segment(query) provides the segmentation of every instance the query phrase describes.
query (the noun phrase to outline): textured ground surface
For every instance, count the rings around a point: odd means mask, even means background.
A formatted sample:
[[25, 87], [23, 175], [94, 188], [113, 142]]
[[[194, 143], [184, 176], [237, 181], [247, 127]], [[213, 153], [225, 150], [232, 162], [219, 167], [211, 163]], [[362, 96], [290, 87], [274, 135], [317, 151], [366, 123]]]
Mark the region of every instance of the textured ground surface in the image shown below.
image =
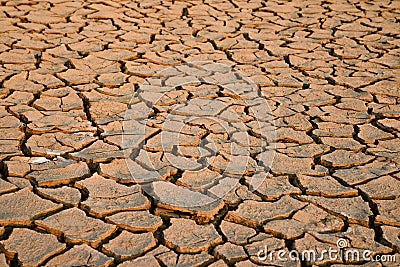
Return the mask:
[[[258, 260], [257, 252], [267, 246], [269, 250], [297, 250], [335, 248], [338, 238], [345, 238], [349, 246], [361, 250], [370, 249], [373, 255], [397, 255], [397, 263], [352, 261], [365, 267], [396, 266], [400, 260], [400, 71], [400, 1], [293, 1], [289, 3], [250, 1], [141, 1], [40, 1], [0, 1], [0, 160], [2, 169], [0, 180], [0, 265], [47, 266], [252, 266], [267, 264], [279, 266], [342, 266], [341, 261], [324, 257], [314, 262], [305, 260], [300, 263]], [[161, 97], [149, 116], [147, 105], [162, 95], [138, 88], [147, 78], [166, 67], [199, 60], [219, 62], [239, 70], [258, 85], [257, 93], [243, 92], [238, 99], [219, 85], [194, 83], [180, 87]], [[150, 168], [156, 169], [166, 181], [153, 184], [160, 198], [154, 198], [138, 185], [127, 167], [128, 156], [136, 179], [146, 177]], [[133, 125], [127, 143], [122, 141], [123, 119], [127, 109], [132, 110], [137, 119], [149, 118], [145, 133]], [[222, 195], [223, 199], [203, 207], [187, 207], [171, 202], [171, 198], [198, 201], [206, 200], [211, 195]], [[229, 122], [229, 129], [222, 129], [208, 120], [181, 122], [185, 116], [204, 114]], [[179, 151], [173, 143], [160, 146], [161, 134], [180, 130]], [[271, 167], [262, 162], [269, 152], [267, 144], [275, 144], [275, 160]], [[276, 126], [276, 136], [264, 136], [261, 130], [272, 122]], [[226, 165], [236, 161], [249, 163], [243, 171]], [[232, 76], [222, 75], [219, 82], [229, 85], [236, 82]], [[251, 187], [252, 178], [266, 179], [254, 192]], [[267, 102], [271, 110], [270, 114], [256, 115], [257, 111], [265, 108], [262, 101]], [[174, 115], [170, 127], [162, 127], [162, 121], [169, 115]], [[181, 83], [185, 77], [179, 75], [164, 83]], [[235, 126], [240, 122], [245, 124], [245, 131]], [[231, 153], [230, 146], [236, 146], [238, 153]], [[205, 164], [207, 168], [197, 172]]]

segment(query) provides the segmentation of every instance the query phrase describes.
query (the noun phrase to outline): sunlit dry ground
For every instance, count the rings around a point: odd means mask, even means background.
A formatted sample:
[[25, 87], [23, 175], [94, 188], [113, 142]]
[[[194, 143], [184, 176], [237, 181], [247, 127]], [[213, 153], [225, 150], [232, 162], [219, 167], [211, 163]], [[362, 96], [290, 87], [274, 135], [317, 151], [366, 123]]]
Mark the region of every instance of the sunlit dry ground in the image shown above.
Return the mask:
[[[223, 1], [69, 1], [65, 0], [43, 1], [1, 1], [0, 12], [0, 158], [2, 170], [0, 177], [0, 266], [251, 266], [342, 266], [342, 260], [325, 257], [286, 262], [259, 258], [257, 253], [267, 245], [268, 250], [298, 251], [337, 248], [337, 240], [344, 238], [348, 246], [361, 251], [370, 250], [372, 256], [394, 254], [398, 262], [368, 262], [358, 258], [348, 262], [365, 266], [397, 266], [400, 259], [400, 104], [400, 1]], [[253, 93], [237, 86], [241, 94], [234, 96], [220, 84], [236, 85], [235, 76], [222, 75], [219, 84], [195, 83], [183, 85], [167, 93], [140, 89], [141, 85], [163, 69], [194, 61], [217, 62], [233, 68], [256, 84]], [[140, 132], [134, 123], [126, 143], [122, 137], [126, 110], [148, 122], [145, 132]], [[137, 184], [152, 168], [162, 176], [162, 180], [152, 186], [157, 198]], [[161, 146], [161, 133], [179, 131], [179, 150], [172, 144]], [[223, 198], [203, 207], [188, 207], [172, 202], [177, 199], [196, 203], [219, 195]], [[226, 121], [229, 127], [224, 129], [208, 120], [184, 120], [200, 114]], [[182, 84], [187, 76], [171, 74], [164, 83]], [[275, 135], [262, 135], [265, 125], [275, 126]], [[271, 151], [276, 151], [272, 165], [263, 161]], [[266, 179], [256, 188], [251, 188], [253, 178]], [[175, 116], [169, 128], [162, 125], [167, 116]], [[208, 64], [209, 72], [219, 71], [216, 65]], [[248, 162], [244, 170], [236, 169], [242, 162]], [[239, 154], [231, 153], [230, 146], [236, 147]], [[237, 126], [240, 121], [245, 126], [241, 131]], [[229, 162], [236, 162], [225, 172]]]

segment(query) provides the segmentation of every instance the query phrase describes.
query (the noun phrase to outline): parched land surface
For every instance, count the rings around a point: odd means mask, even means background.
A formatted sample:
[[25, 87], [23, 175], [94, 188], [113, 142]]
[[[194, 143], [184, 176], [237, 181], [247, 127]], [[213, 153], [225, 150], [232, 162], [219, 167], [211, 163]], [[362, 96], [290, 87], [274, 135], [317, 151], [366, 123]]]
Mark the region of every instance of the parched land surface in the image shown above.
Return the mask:
[[[0, 266], [259, 266], [340, 266], [351, 264], [366, 266], [398, 266], [400, 259], [400, 71], [400, 1], [223, 1], [123, 1], [18, 0], [0, 2], [0, 159], [1, 163], [0, 192]], [[325, 255], [316, 259], [306, 258], [300, 262], [263, 259], [260, 250], [276, 251], [336, 249], [340, 237], [343, 245], [359, 251], [369, 250], [377, 262], [367, 262], [361, 258], [343, 260]], [[230, 66], [255, 83], [254, 92], [223, 67]], [[149, 191], [138, 183], [151, 179], [154, 172], [160, 175]], [[181, 63], [196, 61], [206, 61], [201, 70]], [[379, 260], [379, 255], [395, 255], [397, 262]], [[156, 74], [168, 67], [172, 67], [160, 78]], [[177, 87], [167, 92], [160, 90], [165, 86]], [[226, 88], [236, 88], [236, 95]], [[223, 126], [210, 118], [225, 122]]]

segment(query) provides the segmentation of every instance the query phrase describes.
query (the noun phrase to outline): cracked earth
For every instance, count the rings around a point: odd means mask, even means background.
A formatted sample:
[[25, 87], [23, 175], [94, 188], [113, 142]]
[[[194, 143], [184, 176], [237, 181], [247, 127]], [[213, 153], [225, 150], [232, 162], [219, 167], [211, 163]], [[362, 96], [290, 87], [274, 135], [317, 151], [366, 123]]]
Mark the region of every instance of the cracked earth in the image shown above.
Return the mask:
[[[235, 1], [116, 1], [17, 0], [0, 2], [0, 266], [162, 266], [339, 266], [395, 267], [400, 259], [400, 1]], [[371, 251], [371, 255], [395, 255], [397, 262], [332, 259], [325, 257], [316, 260], [302, 259], [298, 262], [262, 261], [256, 254], [267, 245], [270, 251], [283, 251], [336, 248], [338, 238], [344, 238], [352, 249]], [[256, 91], [249, 91], [229, 73], [213, 76], [219, 70], [217, 65], [205, 65], [206, 71], [191, 69], [182, 64], [196, 61], [212, 62], [238, 70], [255, 84]], [[149, 193], [139, 182], [151, 177], [152, 170], [160, 175]], [[233, 95], [220, 84], [239, 88], [240, 95]], [[156, 88], [185, 84], [163, 94]], [[193, 81], [186, 75], [176, 75], [180, 71], [195, 77], [200, 73], [204, 79]], [[201, 116], [215, 117], [227, 123], [223, 126]], [[263, 135], [263, 129], [274, 126], [274, 135]], [[158, 72], [170, 68], [161, 80], [154, 78]], [[126, 126], [126, 113], [138, 120]], [[200, 206], [186, 205], [188, 201], [208, 203]], [[263, 181], [255, 188], [251, 185], [254, 180]], [[270, 165], [267, 161], [273, 151], [274, 159]]]

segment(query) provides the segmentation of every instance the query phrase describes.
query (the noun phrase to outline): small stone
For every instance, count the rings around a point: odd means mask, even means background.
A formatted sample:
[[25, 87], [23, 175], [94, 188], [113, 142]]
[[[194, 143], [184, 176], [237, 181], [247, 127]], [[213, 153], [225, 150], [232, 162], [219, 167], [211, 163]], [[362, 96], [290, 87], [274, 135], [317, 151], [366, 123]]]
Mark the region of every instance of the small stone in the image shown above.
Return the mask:
[[181, 253], [194, 253], [202, 251], [207, 251], [210, 246], [215, 245], [222, 242], [222, 239], [217, 232], [212, 224], [206, 225], [197, 225], [194, 221], [186, 219], [171, 219], [171, 225], [168, 229], [164, 231], [164, 238], [167, 246], [176, 250]]
[[107, 256], [97, 251], [85, 244], [75, 246], [67, 252], [60, 255], [50, 260], [45, 266], [47, 267], [51, 267], [55, 266], [59, 267], [82, 266], [103, 266], [107, 267], [112, 265], [113, 261], [113, 258]]
[[103, 246], [103, 250], [108, 253], [111, 253], [124, 260], [137, 256], [146, 252], [156, 246], [156, 241], [152, 233], [134, 234], [126, 231], [122, 231], [120, 235], [114, 239], [113, 239]]
[[76, 208], [72, 208], [60, 212], [43, 220], [36, 221], [37, 225], [45, 229], [58, 236], [63, 234], [67, 242], [74, 244], [78, 244], [85, 243], [97, 246], [106, 238], [116, 231], [116, 227], [105, 223], [100, 220], [92, 218], [86, 216], [85, 212]]
[[33, 220], [39, 217], [50, 213], [62, 208], [62, 205], [57, 205], [50, 201], [42, 199], [33, 193], [29, 188], [26, 188], [16, 192], [0, 196], [0, 207], [2, 207], [2, 211], [0, 214], [0, 223], [5, 226], [12, 225], [22, 225], [29, 226]]
[[222, 245], [217, 246], [214, 251], [214, 255], [218, 258], [222, 258], [223, 259], [229, 263], [232, 264], [236, 262], [247, 258], [247, 255], [242, 247], [228, 242], [229, 243], [225, 243]]
[[253, 229], [239, 224], [233, 223], [223, 220], [221, 223], [220, 227], [223, 234], [225, 235], [229, 242], [234, 243], [232, 244], [242, 245], [246, 244], [251, 237], [255, 236], [257, 232]]
[[153, 232], [157, 230], [163, 223], [162, 219], [160, 217], [153, 215], [148, 211], [126, 211], [128, 212], [123, 212], [115, 214], [106, 218], [107, 221], [120, 227], [130, 231], [149, 231]]
[[25, 266], [37, 266], [42, 264], [45, 260], [58, 253], [66, 249], [66, 245], [58, 242], [57, 238], [55, 236], [48, 234], [42, 234], [28, 229], [22, 228], [15, 228], [7, 241], [0, 242], [3, 244], [6, 251], [18, 257], [18, 260]]

